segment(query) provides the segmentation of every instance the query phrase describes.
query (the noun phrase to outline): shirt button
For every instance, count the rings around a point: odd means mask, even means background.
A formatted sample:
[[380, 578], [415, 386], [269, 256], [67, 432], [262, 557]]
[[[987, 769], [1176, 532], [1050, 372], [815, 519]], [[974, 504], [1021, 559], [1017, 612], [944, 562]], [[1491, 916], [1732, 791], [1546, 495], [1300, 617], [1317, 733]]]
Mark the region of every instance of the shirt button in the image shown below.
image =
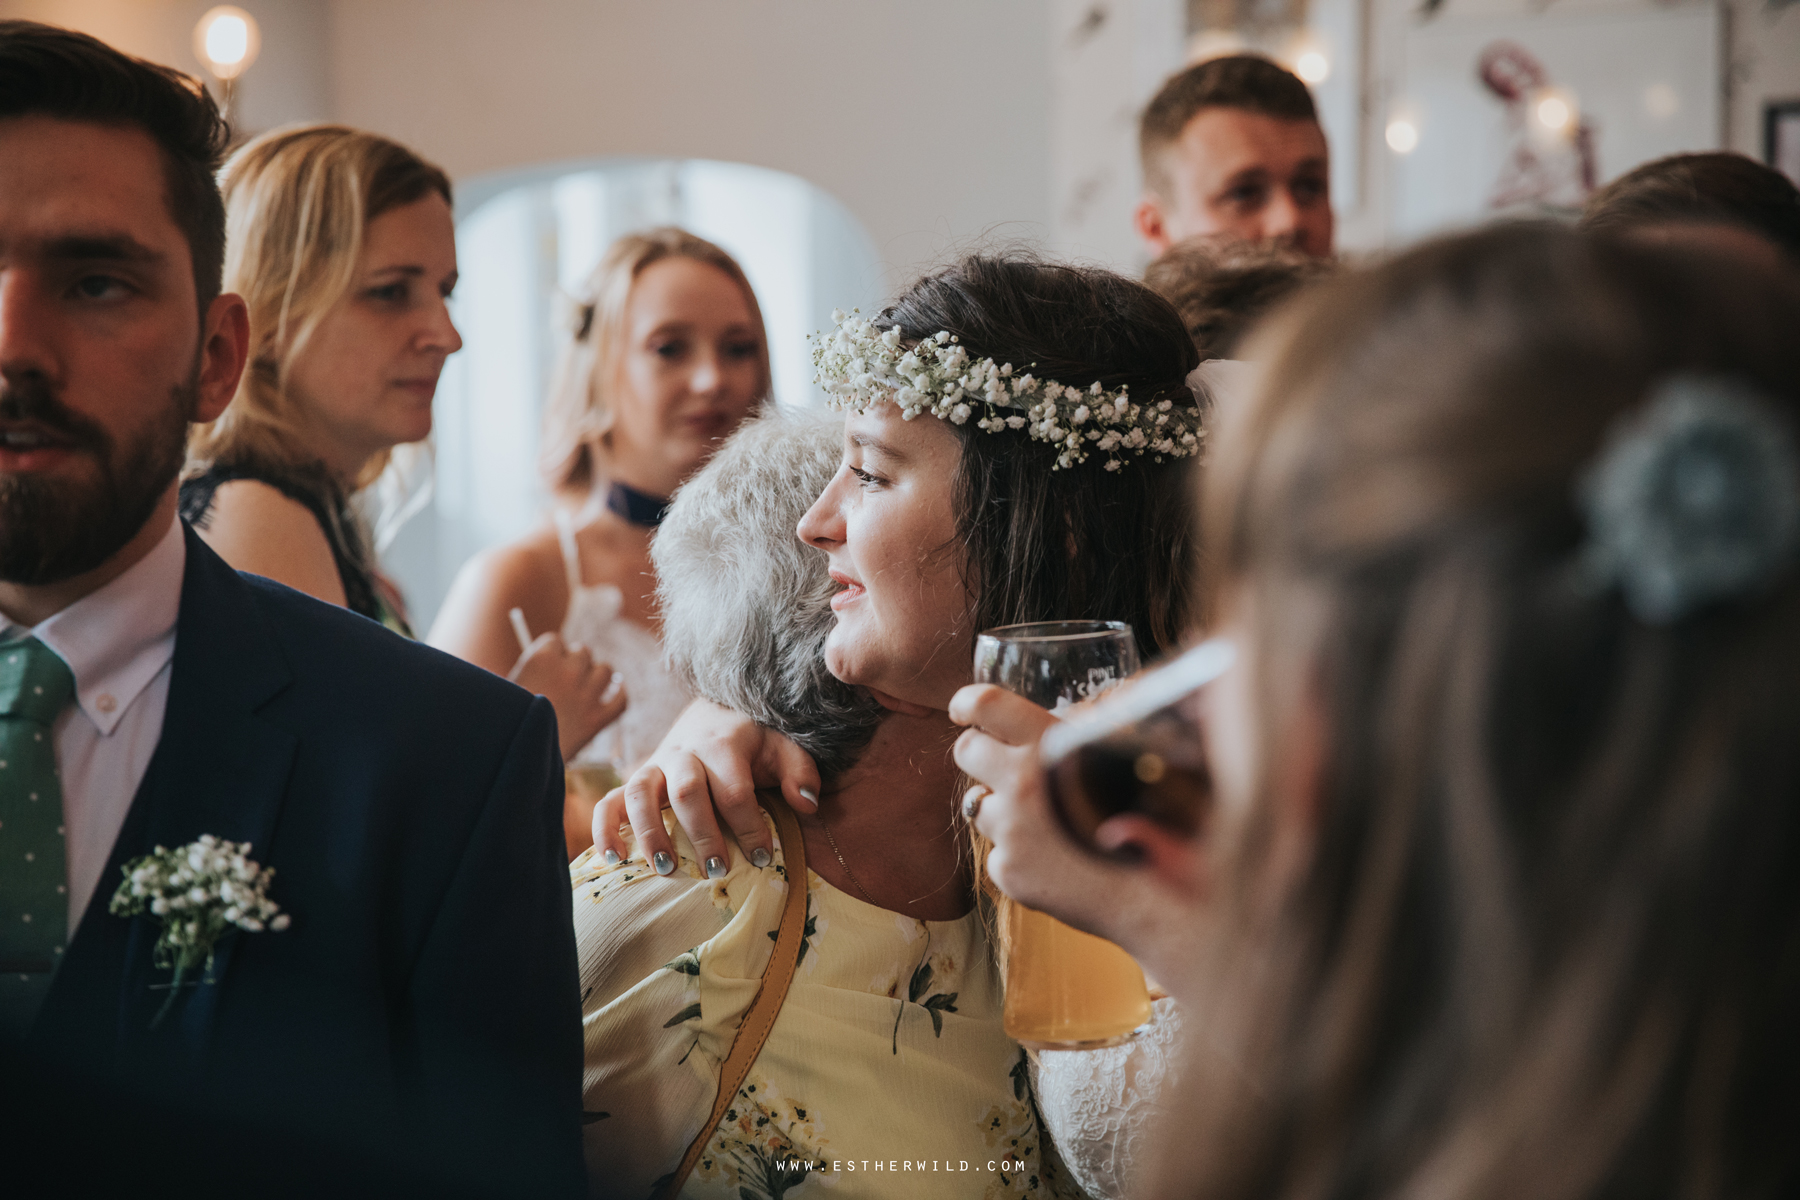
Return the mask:
[[117, 703], [114, 697], [109, 693], [103, 693], [96, 697], [95, 706], [101, 713], [109, 714], [115, 711]]

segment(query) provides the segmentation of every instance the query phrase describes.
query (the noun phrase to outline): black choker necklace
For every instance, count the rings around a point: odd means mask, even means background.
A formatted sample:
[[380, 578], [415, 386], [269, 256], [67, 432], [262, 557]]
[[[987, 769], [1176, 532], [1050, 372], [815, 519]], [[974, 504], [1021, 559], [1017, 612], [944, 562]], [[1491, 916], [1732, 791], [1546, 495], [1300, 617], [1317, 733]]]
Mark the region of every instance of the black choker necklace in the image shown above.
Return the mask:
[[612, 482], [608, 488], [606, 502], [607, 509], [635, 525], [653, 528], [659, 525], [667, 514], [671, 501], [667, 498], [640, 491], [620, 482]]

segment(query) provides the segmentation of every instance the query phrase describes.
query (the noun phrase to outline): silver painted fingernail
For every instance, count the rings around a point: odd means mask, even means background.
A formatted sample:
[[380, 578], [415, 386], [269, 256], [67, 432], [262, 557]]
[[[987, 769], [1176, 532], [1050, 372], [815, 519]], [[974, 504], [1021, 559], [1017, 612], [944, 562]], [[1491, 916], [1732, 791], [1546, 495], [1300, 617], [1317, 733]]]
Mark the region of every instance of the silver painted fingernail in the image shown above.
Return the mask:
[[674, 863], [668, 852], [658, 851], [653, 854], [653, 866], [658, 875], [666, 876], [672, 873], [674, 869]]
[[712, 857], [707, 859], [705, 864], [706, 874], [709, 879], [716, 879], [724, 877], [727, 873], [727, 865], [724, 859], [720, 857]]
[[604, 851], [603, 858], [608, 866], [618, 866], [622, 860], [616, 851], [609, 848]]
[[813, 788], [802, 787], [798, 789], [800, 795], [815, 806], [818, 804], [818, 793]]
[[760, 869], [768, 867], [773, 859], [770, 853], [767, 849], [759, 847], [751, 851], [750, 858], [754, 866]]

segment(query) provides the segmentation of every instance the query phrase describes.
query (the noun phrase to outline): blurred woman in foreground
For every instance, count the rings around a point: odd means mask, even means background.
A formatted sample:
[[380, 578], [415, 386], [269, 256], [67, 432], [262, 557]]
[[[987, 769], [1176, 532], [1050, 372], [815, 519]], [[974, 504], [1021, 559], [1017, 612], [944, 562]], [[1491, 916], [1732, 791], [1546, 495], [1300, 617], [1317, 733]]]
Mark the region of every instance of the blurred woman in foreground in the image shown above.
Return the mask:
[[[1800, 1180], [1800, 1037], [1800, 581], [1800, 292], [1774, 272], [1518, 225], [1442, 241], [1322, 286], [1276, 322], [1256, 349], [1272, 369], [1251, 405], [1222, 419], [1205, 483], [1204, 528], [1216, 559], [1217, 632], [1236, 646], [1236, 664], [1195, 699], [1215, 790], [1202, 844], [1185, 844], [1137, 816], [1113, 817], [1096, 840], [1138, 854], [1136, 869], [1084, 857], [1054, 830], [1032, 751], [1048, 715], [992, 688], [959, 693], [959, 765], [994, 790], [979, 810], [994, 880], [1017, 898], [1115, 938], [1157, 969], [1201, 1030], [1157, 1195], [1563, 1197], [1791, 1194]], [[1182, 918], [1140, 930], [1116, 919], [1135, 891]]]

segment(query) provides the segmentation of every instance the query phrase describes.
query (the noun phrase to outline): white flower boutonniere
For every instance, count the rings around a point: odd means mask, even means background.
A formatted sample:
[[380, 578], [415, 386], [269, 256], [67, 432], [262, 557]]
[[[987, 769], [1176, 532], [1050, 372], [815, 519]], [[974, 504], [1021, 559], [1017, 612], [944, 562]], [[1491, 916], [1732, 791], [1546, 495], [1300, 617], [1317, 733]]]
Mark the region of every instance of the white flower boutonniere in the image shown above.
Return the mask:
[[125, 878], [110, 902], [110, 913], [128, 918], [147, 912], [161, 922], [162, 929], [153, 950], [155, 966], [174, 971], [168, 998], [151, 1023], [153, 1028], [167, 1012], [188, 974], [199, 968], [210, 971], [216, 943], [233, 928], [251, 932], [287, 930], [291, 920], [265, 893], [276, 872], [248, 858], [251, 843], [232, 843], [205, 834], [192, 843], [171, 850], [161, 847], [122, 866]]

